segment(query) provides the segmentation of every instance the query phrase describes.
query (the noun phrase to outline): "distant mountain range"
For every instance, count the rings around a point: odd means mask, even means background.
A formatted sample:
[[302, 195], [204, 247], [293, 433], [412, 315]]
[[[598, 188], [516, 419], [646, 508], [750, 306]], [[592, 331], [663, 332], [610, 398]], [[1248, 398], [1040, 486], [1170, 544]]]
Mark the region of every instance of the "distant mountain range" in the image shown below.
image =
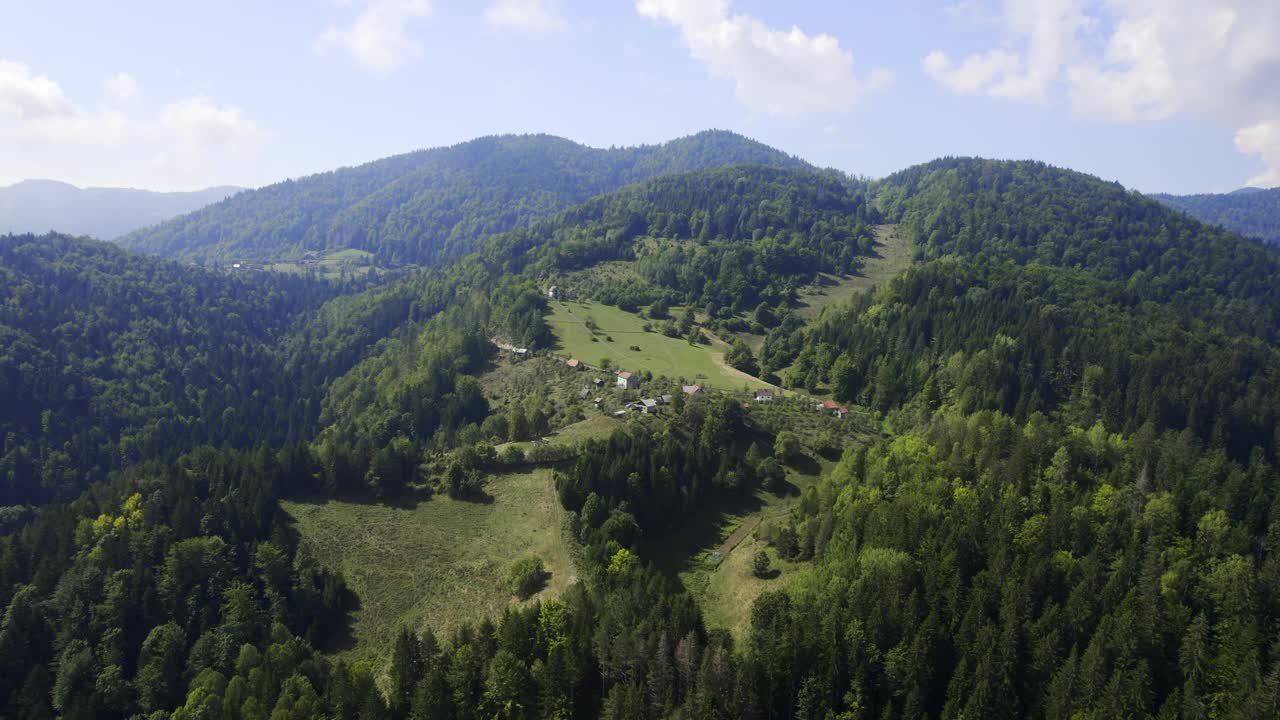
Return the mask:
[[156, 224], [226, 198], [243, 189], [232, 186], [220, 186], [192, 192], [159, 192], [122, 188], [82, 188], [54, 180], [32, 179], [0, 189], [0, 233], [43, 233], [51, 230], [72, 235], [87, 235], [102, 239], [113, 239], [138, 229]]
[[778, 150], [728, 131], [706, 131], [658, 145], [596, 149], [550, 135], [489, 136], [452, 146], [417, 151], [263, 187], [120, 239], [124, 247], [166, 257], [198, 262], [267, 261], [298, 258], [309, 252], [325, 252], [353, 248], [375, 253], [380, 264], [427, 265], [471, 251], [480, 237], [526, 226], [600, 194], [659, 175], [741, 164], [808, 169], [809, 164]]
[[1272, 244], [1280, 244], [1280, 188], [1267, 189], [1247, 187], [1229, 193], [1184, 195], [1155, 194], [1150, 196], [1170, 207], [1182, 211], [1203, 222], [1221, 227]]

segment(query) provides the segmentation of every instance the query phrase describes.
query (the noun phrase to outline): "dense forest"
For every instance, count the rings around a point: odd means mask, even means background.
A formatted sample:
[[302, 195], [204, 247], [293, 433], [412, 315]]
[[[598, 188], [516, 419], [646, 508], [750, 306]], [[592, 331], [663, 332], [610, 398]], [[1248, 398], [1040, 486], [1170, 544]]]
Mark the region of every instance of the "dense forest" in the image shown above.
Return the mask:
[[[57, 236], [3, 240], [6, 401], [4, 445], [9, 486], [46, 506], [13, 519], [0, 541], [0, 715], [17, 717], [466, 718], [1274, 717], [1280, 710], [1280, 561], [1268, 536], [1280, 517], [1280, 327], [1280, 254], [1230, 232], [1212, 228], [1112, 183], [1041, 164], [946, 158], [870, 183], [804, 167], [735, 166], [653, 177], [592, 198], [466, 232], [475, 251], [374, 287], [342, 287], [299, 278], [218, 275]], [[441, 635], [404, 629], [387, 658], [349, 661], [330, 654], [360, 599], [309, 554], [278, 501], [434, 502], [433, 493], [484, 503], [484, 471], [504, 462], [545, 467], [577, 548], [574, 582], [564, 592]], [[839, 447], [763, 418], [741, 393], [679, 394], [665, 412], [541, 459], [495, 444], [528, 439], [555, 425], [545, 398], [493, 398], [480, 384], [494, 360], [494, 337], [540, 351], [554, 346], [546, 288], [552, 283], [697, 335], [703, 328], [736, 340], [727, 354], [736, 367], [784, 381], [806, 402], [822, 397], [862, 407], [877, 431]], [[776, 485], [799, 445], [843, 454], [762, 537], [778, 557], [811, 564], [805, 580], [760, 594], [741, 636], [708, 625], [694, 593], [656, 563], [654, 544], [719, 506]], [[892, 280], [813, 316], [801, 315], [797, 295], [820, 274], [860, 273], [881, 223], [910, 235], [916, 262]], [[757, 354], [735, 333], [765, 335]]]
[[316, 308], [343, 288], [287, 275], [228, 276], [129, 253], [106, 243], [57, 235], [0, 237], [0, 423], [0, 507], [69, 499], [109, 471], [146, 459], [169, 458], [202, 443], [246, 445], [305, 437], [305, 418], [296, 412], [296, 389], [282, 374], [276, 346], [289, 334], [295, 317]]
[[733, 164], [759, 163], [798, 168], [805, 164], [776, 150], [726, 131], [709, 131], [660, 145], [599, 150], [547, 135], [485, 137], [450, 147], [420, 151], [248, 191], [190, 214], [121, 238], [124, 247], [197, 262], [265, 261], [300, 258], [305, 252], [353, 248], [374, 252], [381, 265], [427, 264], [469, 252], [482, 236], [524, 226], [599, 194], [654, 176]]
[[1184, 212], [1190, 216], [1207, 224], [1221, 227], [1248, 237], [1255, 238], [1271, 244], [1280, 244], [1280, 188], [1263, 189], [1259, 188], [1245, 188], [1230, 193], [1220, 194], [1177, 195], [1159, 194], [1151, 196], [1165, 205]]

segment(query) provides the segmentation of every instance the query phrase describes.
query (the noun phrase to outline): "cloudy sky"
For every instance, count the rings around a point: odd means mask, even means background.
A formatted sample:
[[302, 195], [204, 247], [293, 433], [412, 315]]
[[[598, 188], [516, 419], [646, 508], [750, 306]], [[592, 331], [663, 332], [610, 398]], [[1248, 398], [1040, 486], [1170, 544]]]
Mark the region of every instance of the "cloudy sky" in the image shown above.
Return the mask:
[[1198, 192], [1280, 184], [1280, 6], [1276, 0], [992, 0], [865, 2], [854, 0], [224, 0], [217, 2], [0, 2], [0, 185], [35, 176], [82, 184], [184, 190], [224, 183], [254, 186], [424, 147], [450, 144], [491, 133], [548, 132], [599, 147], [658, 142], [708, 128], [730, 128], [822, 165], [875, 177], [942, 155], [1034, 158], [1090, 172], [1144, 191]]

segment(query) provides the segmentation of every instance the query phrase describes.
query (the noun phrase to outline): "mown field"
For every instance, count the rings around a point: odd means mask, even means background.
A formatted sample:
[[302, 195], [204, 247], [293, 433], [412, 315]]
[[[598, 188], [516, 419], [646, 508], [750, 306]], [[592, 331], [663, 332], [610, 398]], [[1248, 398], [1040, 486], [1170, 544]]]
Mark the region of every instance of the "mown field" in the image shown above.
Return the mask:
[[441, 495], [409, 507], [334, 501], [319, 503], [284, 501], [282, 506], [294, 519], [305, 549], [326, 567], [341, 571], [360, 604], [353, 614], [351, 633], [340, 653], [353, 659], [386, 658], [399, 628], [406, 625], [419, 631], [429, 626], [439, 634], [448, 634], [464, 623], [499, 617], [506, 606], [520, 602], [502, 586], [510, 562], [526, 553], [541, 556], [550, 574], [546, 587], [536, 597], [554, 597], [575, 581], [570, 542], [564, 530], [566, 516], [553, 489], [550, 469], [492, 476], [486, 489], [493, 501], [486, 503], [455, 501]]
[[[358, 249], [348, 248], [324, 254], [313, 267], [319, 277], [330, 279], [338, 279], [344, 272], [351, 276], [360, 276], [369, 272], [374, 253]], [[290, 273], [303, 273], [310, 267], [297, 262], [282, 262], [268, 265], [267, 270]]]
[[[688, 520], [682, 529], [646, 544], [643, 551], [646, 557], [668, 573], [676, 576], [699, 601], [707, 628], [727, 629], [741, 642], [750, 626], [751, 609], [756, 597], [768, 590], [781, 590], [802, 579], [812, 567], [812, 561], [792, 562], [784, 560], [758, 536], [769, 523], [784, 524], [791, 509], [799, 500], [802, 490], [815, 483], [820, 475], [830, 469], [832, 462], [809, 456], [787, 470], [790, 491], [779, 495], [759, 489], [749, 498], [733, 503], [722, 503], [705, 509]], [[757, 578], [752, 571], [752, 559], [758, 550], [763, 550], [770, 556], [772, 571], [765, 578]]]
[[906, 269], [911, 264], [912, 248], [909, 238], [897, 225], [879, 225], [874, 228], [877, 242], [875, 255], [866, 259], [861, 274], [843, 277], [821, 274], [821, 284], [801, 290], [799, 314], [808, 319], [818, 318], [824, 308], [845, 302], [857, 295], [886, 283]]
[[[723, 365], [721, 360], [724, 349], [706, 345], [692, 346], [685, 339], [667, 337], [657, 332], [645, 332], [642, 327], [646, 320], [635, 314], [595, 302], [553, 301], [548, 320], [558, 339], [556, 352], [579, 359], [598, 368], [607, 359], [612, 367], [637, 372], [647, 370], [655, 376], [664, 376], [710, 387], [735, 390], [765, 386], [762, 381], [746, 377]], [[588, 318], [596, 324], [595, 333], [587, 326]]]

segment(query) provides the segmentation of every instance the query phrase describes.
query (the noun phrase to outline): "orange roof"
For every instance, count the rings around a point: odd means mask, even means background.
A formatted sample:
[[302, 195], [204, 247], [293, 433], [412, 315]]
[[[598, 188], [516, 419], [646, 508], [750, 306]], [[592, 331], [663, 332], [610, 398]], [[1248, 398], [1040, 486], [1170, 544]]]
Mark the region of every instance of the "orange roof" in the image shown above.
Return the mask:
[[822, 402], [823, 409], [830, 410], [835, 410], [841, 408], [833, 400], [827, 399]]

